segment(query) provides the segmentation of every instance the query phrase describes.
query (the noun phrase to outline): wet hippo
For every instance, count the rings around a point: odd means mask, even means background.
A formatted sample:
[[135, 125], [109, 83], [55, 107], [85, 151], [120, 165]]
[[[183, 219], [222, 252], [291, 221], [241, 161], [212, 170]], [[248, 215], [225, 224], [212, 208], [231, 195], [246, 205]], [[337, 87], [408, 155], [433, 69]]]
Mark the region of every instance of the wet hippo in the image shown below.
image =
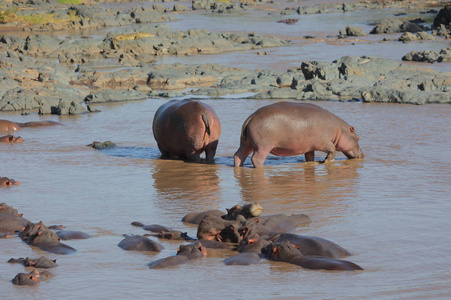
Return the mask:
[[263, 246], [263, 240], [259, 238], [250, 238], [243, 240], [239, 243], [238, 250], [240, 253], [234, 256], [228, 258], [223, 261], [226, 265], [250, 265], [259, 263], [260, 260], [261, 250]]
[[218, 118], [214, 110], [209, 106], [201, 102], [186, 99], [184, 100], [171, 100], [159, 107], [155, 114], [153, 122], [153, 133], [163, 157], [179, 158], [186, 159], [189, 161], [200, 162], [200, 153], [206, 152], [206, 161], [212, 163], [215, 155], [221, 131], [221, 126]]
[[288, 241], [292, 244], [297, 246], [303, 255], [318, 255], [333, 258], [340, 258], [350, 256], [350, 252], [339, 245], [329, 240], [323, 238], [312, 236], [294, 234], [292, 233], [268, 231], [265, 226], [258, 221], [258, 219], [248, 219], [238, 230], [239, 235], [242, 240], [257, 235], [264, 241], [268, 242], [272, 242], [276, 244]]
[[352, 262], [345, 260], [341, 260], [328, 257], [321, 256], [315, 255], [303, 255], [295, 246], [291, 244], [287, 241], [286, 241], [276, 245], [270, 244], [265, 252], [267, 254], [267, 258], [276, 261], [281, 261], [293, 264], [300, 266], [304, 268], [312, 269], [335, 270], [353, 271], [354, 270], [363, 270], [363, 268], [356, 264]]
[[21, 128], [30, 127], [40, 127], [47, 126], [62, 125], [61, 123], [53, 121], [35, 121], [22, 123], [14, 122], [6, 120], [0, 120], [0, 132], [11, 132], [20, 130]]
[[[21, 213], [20, 215], [17, 210], [10, 206], [5, 203], [0, 203], [0, 234], [13, 234], [20, 231], [31, 222], [23, 218]], [[4, 235], [6, 239], [9, 235]]]
[[182, 218], [182, 222], [193, 224], [198, 224], [202, 221], [205, 216], [214, 216], [221, 217], [225, 215], [226, 215], [223, 211], [217, 210], [209, 210], [199, 213], [190, 213], [186, 215]]
[[193, 259], [195, 259], [207, 256], [207, 251], [205, 247], [201, 243], [197, 241], [197, 242], [191, 244], [185, 245], [181, 245], [178, 250], [176, 255], [157, 260], [148, 264], [150, 269], [157, 269], [169, 267], [178, 265], [186, 263]]
[[234, 166], [242, 166], [246, 158], [253, 152], [252, 159], [253, 167], [262, 167], [266, 158], [269, 153], [278, 156], [291, 156], [305, 154], [305, 161], [314, 161], [314, 151], [322, 151], [328, 154], [323, 162], [329, 162], [334, 160], [336, 151], [341, 151], [349, 158], [363, 158], [364, 156], [358, 144], [359, 137], [356, 133], [354, 128], [340, 118], [315, 104], [287, 102], [280, 102], [262, 107], [252, 114], [243, 124], [239, 148], [234, 156]]
[[18, 273], [11, 281], [13, 284], [18, 285], [24, 285], [33, 286], [38, 284], [42, 281], [40, 280], [45, 280], [53, 276], [54, 275], [47, 271], [42, 271], [34, 270], [29, 273]]
[[34, 246], [51, 253], [60, 254], [71, 254], [77, 250], [67, 245], [60, 242], [60, 238], [55, 233], [45, 226], [43, 222], [36, 223], [36, 224], [29, 222], [25, 228], [19, 233], [19, 237], [26, 243], [31, 246]]
[[119, 247], [125, 250], [144, 251], [149, 251], [160, 252], [164, 247], [160, 244], [144, 236], [138, 235], [124, 235], [124, 239], [118, 244]]
[[63, 240], [83, 239], [87, 239], [93, 237], [89, 234], [81, 231], [63, 230], [60, 230], [55, 232], [60, 239]]
[[41, 258], [35, 258], [35, 259], [27, 257], [28, 258], [17, 258], [19, 259], [12, 258], [7, 262], [9, 263], [19, 263], [27, 267], [44, 268], [53, 268], [58, 266], [56, 263], [56, 259], [52, 260], [44, 256], [39, 257]]
[[22, 143], [23, 141], [23, 140], [20, 136], [16, 137], [12, 135], [7, 135], [5, 136], [1, 136], [0, 138], [0, 142], [3, 143]]
[[0, 177], [0, 187], [5, 186], [18, 185], [21, 183], [18, 181], [14, 181], [16, 180], [5, 177]]
[[11, 281], [13, 284], [18, 285], [24, 285], [33, 286], [39, 284], [41, 280], [40, 279], [39, 277], [35, 275], [35, 272], [31, 271], [33, 272], [27, 273], [18, 273]]

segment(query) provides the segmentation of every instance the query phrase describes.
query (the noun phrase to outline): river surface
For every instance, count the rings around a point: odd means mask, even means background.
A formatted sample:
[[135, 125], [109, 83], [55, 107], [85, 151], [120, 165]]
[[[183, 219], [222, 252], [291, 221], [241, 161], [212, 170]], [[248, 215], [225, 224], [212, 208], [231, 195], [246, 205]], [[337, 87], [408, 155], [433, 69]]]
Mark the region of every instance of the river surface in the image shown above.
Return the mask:
[[[21, 185], [0, 189], [0, 201], [16, 207], [30, 222], [44, 221], [47, 225], [62, 224], [70, 230], [81, 230], [94, 236], [90, 239], [64, 242], [78, 250], [74, 255], [54, 255], [30, 247], [18, 238], [0, 239], [0, 287], [2, 299], [146, 299], [153, 297], [160, 299], [187, 298], [280, 299], [448, 299], [451, 295], [451, 223], [450, 219], [451, 203], [451, 105], [428, 105], [368, 104], [357, 102], [315, 102], [353, 125], [360, 136], [360, 145], [366, 157], [361, 160], [348, 160], [340, 153], [334, 162], [326, 164], [306, 163], [303, 157], [268, 157], [264, 169], [253, 169], [248, 158], [243, 168], [233, 168], [233, 154], [238, 148], [241, 125], [245, 119], [259, 107], [273, 103], [278, 100], [250, 100], [237, 97], [201, 100], [216, 109], [222, 125], [222, 134], [214, 165], [186, 163], [182, 161], [162, 160], [152, 134], [152, 119], [156, 110], [167, 99], [152, 99], [127, 103], [96, 105], [100, 113], [75, 116], [30, 116], [1, 112], [0, 118], [21, 122], [37, 120], [55, 120], [64, 125], [37, 129], [26, 128], [17, 133], [26, 141], [22, 144], [0, 144], [0, 174], [20, 181]], [[263, 260], [254, 266], [225, 266], [222, 260], [235, 254], [231, 251], [210, 250], [207, 257], [177, 267], [160, 270], [149, 270], [148, 262], [175, 254], [180, 242], [160, 241], [166, 247], [160, 254], [125, 251], [117, 246], [124, 234], [145, 234], [144, 230], [129, 225], [133, 220], [148, 224], [163, 224], [196, 235], [196, 227], [184, 224], [179, 220], [187, 213], [215, 209], [224, 210], [235, 205], [258, 202], [264, 207], [264, 214], [308, 214], [312, 220], [311, 224], [300, 227], [293, 232], [330, 239], [353, 253], [348, 259], [363, 267], [365, 271], [343, 272], [305, 270], [297, 266]], [[18, 287], [9, 282], [18, 272], [30, 272], [21, 265], [6, 263], [12, 257], [38, 257], [43, 255], [56, 260], [59, 266], [51, 271], [55, 276], [35, 287]], [[342, 48], [329, 46], [310, 54], [313, 58], [338, 58]], [[99, 151], [86, 146], [90, 142], [110, 140], [118, 144], [117, 148]], [[257, 66], [261, 56], [252, 55], [246, 61]], [[392, 56], [391, 47], [380, 52]], [[325, 156], [318, 151], [317, 160]], [[291, 66], [288, 58], [285, 67]]]

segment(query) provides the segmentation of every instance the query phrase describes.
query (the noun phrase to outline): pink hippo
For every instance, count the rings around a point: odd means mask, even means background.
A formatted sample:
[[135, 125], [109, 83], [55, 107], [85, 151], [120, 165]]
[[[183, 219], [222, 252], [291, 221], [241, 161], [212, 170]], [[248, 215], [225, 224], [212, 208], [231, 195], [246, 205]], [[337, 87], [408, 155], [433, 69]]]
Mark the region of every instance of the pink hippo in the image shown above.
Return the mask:
[[252, 161], [254, 167], [262, 167], [266, 158], [269, 153], [278, 156], [291, 156], [304, 154], [306, 161], [314, 161], [314, 151], [322, 151], [328, 154], [323, 162], [329, 162], [334, 160], [336, 151], [341, 151], [349, 158], [363, 158], [364, 156], [358, 144], [359, 138], [354, 128], [340, 118], [315, 104], [287, 102], [279, 102], [259, 109], [247, 118], [243, 125], [239, 147], [234, 156], [234, 166], [242, 166], [247, 157], [253, 152]]

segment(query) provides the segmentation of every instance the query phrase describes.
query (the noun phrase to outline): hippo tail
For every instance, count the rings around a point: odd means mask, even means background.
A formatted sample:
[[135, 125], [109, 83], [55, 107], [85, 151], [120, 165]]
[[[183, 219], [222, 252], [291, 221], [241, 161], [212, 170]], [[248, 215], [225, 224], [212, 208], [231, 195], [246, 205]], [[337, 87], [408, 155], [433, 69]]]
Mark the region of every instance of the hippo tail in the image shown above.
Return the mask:
[[206, 130], [206, 132], [209, 136], [211, 134], [210, 121], [210, 116], [208, 114], [204, 113], [202, 115], [202, 121], [204, 122]]
[[241, 132], [241, 140], [244, 141], [247, 139], [248, 132], [247, 131], [249, 122], [251, 121], [251, 117], [253, 116], [251, 116], [247, 118], [243, 124]]

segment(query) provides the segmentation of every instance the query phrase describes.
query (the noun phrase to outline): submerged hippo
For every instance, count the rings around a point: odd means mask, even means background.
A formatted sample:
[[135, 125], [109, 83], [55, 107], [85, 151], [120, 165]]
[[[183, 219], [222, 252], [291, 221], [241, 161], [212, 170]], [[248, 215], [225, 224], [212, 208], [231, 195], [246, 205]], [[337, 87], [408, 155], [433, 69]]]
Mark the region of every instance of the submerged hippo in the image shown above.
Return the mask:
[[279, 102], [259, 109], [246, 119], [243, 125], [240, 142], [240, 146], [234, 156], [234, 166], [242, 166], [246, 158], [253, 152], [252, 161], [254, 167], [262, 167], [266, 158], [269, 153], [278, 156], [290, 156], [304, 154], [306, 161], [314, 161], [314, 151], [322, 151], [328, 154], [323, 162], [329, 162], [334, 160], [336, 151], [341, 151], [349, 158], [363, 158], [364, 156], [358, 144], [359, 137], [356, 133], [354, 128], [340, 118], [315, 104], [286, 102]]
[[0, 187], [5, 186], [20, 185], [20, 182], [15, 180], [11, 178], [11, 179], [7, 177], [0, 177]]
[[155, 114], [153, 122], [153, 133], [163, 157], [179, 158], [186, 159], [189, 161], [200, 162], [200, 154], [205, 151], [207, 162], [213, 162], [221, 131], [221, 126], [218, 118], [214, 110], [209, 106], [201, 102], [186, 99], [184, 100], [171, 100], [159, 107]]
[[47, 126], [62, 125], [61, 123], [53, 121], [34, 121], [22, 123], [9, 121], [7, 120], [0, 120], [0, 132], [4, 132], [17, 131], [25, 127], [40, 127]]
[[1, 136], [0, 138], [0, 142], [5, 143], [22, 143], [23, 141], [23, 140], [20, 136], [16, 137], [12, 135], [7, 135], [5, 136]]

